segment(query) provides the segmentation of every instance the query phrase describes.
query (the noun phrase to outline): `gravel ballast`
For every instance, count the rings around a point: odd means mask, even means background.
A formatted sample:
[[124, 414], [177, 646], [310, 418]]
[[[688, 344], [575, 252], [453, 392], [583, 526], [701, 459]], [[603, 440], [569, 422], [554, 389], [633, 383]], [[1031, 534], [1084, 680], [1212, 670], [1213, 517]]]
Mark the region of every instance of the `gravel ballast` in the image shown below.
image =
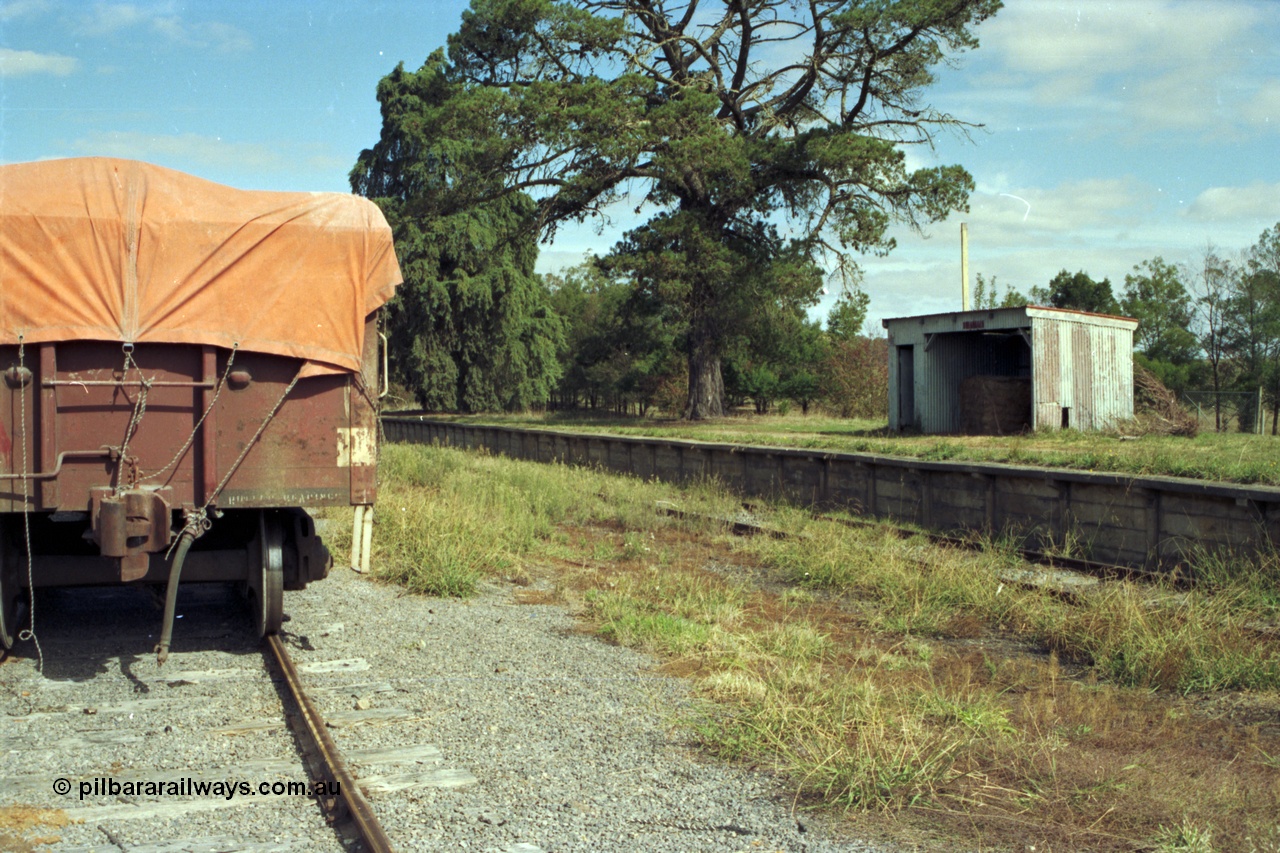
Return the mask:
[[[795, 811], [785, 786], [772, 776], [716, 762], [699, 755], [679, 721], [693, 713], [688, 682], [656, 673], [657, 660], [586, 636], [562, 606], [516, 604], [513, 587], [494, 584], [469, 601], [421, 598], [337, 567], [328, 579], [286, 596], [284, 636], [335, 741], [360, 779], [370, 781], [369, 801], [399, 850], [554, 851], [868, 851], [884, 849], [842, 837], [832, 825]], [[157, 804], [172, 809], [179, 798], [57, 796], [50, 788], [53, 779], [104, 776], [160, 780], [167, 771], [251, 780], [306, 779], [291, 733], [279, 726], [284, 706], [237, 598], [221, 586], [183, 590], [171, 659], [159, 670], [150, 651], [160, 618], [145, 594], [123, 589], [46, 591], [37, 598], [36, 622], [45, 657], [45, 675], [37, 675], [34, 644], [23, 642], [0, 668], [0, 805], [63, 809], [85, 823], [25, 828], [25, 836], [61, 839], [45, 849], [125, 850], [342, 850], [309, 797], [248, 798], [214, 808], [207, 796], [198, 808], [147, 819], [129, 817], [127, 811]]]

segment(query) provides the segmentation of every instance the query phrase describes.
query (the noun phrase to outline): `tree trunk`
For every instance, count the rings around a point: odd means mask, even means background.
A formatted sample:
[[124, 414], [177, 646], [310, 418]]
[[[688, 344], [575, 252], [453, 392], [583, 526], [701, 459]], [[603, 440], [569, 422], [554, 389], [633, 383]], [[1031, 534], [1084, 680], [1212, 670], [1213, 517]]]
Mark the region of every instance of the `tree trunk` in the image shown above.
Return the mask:
[[691, 339], [697, 334], [698, 340], [691, 340], [689, 355], [689, 394], [684, 416], [688, 420], [699, 420], [724, 416], [724, 390], [719, 353], [709, 334], [704, 333], [700, 335], [691, 329]]
[[1215, 427], [1215, 431], [1219, 433], [1223, 432], [1222, 419], [1220, 386], [1218, 365], [1215, 360], [1212, 369], [1212, 381], [1214, 393]]

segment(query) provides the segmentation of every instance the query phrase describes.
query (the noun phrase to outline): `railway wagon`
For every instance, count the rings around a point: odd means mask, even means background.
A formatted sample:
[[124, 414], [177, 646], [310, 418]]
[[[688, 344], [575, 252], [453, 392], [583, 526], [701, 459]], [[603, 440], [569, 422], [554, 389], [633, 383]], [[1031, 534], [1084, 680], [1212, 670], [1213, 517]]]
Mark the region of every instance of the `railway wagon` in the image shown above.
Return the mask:
[[331, 560], [305, 508], [373, 505], [376, 492], [378, 357], [377, 313], [401, 281], [389, 227], [377, 207], [363, 198], [337, 193], [292, 193], [237, 190], [154, 165], [112, 158], [79, 158], [0, 166], [0, 643], [11, 649], [35, 587], [147, 584], [166, 591], [158, 654], [161, 664], [168, 654], [179, 582], [239, 583], [249, 599], [258, 634], [276, 633], [283, 619], [282, 594], [325, 576]]

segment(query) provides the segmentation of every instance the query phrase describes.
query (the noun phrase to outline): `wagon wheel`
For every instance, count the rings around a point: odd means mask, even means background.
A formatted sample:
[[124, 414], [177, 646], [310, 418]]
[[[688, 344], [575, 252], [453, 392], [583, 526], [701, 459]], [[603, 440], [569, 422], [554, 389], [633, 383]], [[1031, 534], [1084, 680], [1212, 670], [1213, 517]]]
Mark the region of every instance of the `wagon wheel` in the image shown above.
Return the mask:
[[278, 632], [283, 622], [283, 529], [276, 513], [262, 512], [259, 516], [258, 536], [250, 552], [258, 558], [250, 566], [248, 585], [249, 598], [256, 635], [261, 637]]
[[11, 551], [4, 527], [0, 523], [0, 645], [5, 649], [11, 649], [17, 637], [21, 612], [21, 589], [20, 560], [16, 552]]

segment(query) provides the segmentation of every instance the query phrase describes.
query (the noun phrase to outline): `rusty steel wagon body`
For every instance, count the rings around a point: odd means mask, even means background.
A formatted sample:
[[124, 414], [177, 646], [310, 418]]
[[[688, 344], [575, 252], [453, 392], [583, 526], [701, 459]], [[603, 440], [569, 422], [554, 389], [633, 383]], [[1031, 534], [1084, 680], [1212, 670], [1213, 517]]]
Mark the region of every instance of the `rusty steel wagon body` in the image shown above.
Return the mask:
[[388, 226], [374, 204], [350, 195], [240, 191], [146, 164], [103, 157], [0, 166], [0, 643], [11, 648], [32, 587], [143, 583], [167, 586], [167, 606], [158, 654], [167, 656], [178, 582], [240, 582], [249, 595], [258, 633], [274, 633], [282, 621], [282, 592], [326, 576], [330, 559], [304, 507], [371, 506], [375, 498], [379, 366], [375, 316], [401, 280]]

